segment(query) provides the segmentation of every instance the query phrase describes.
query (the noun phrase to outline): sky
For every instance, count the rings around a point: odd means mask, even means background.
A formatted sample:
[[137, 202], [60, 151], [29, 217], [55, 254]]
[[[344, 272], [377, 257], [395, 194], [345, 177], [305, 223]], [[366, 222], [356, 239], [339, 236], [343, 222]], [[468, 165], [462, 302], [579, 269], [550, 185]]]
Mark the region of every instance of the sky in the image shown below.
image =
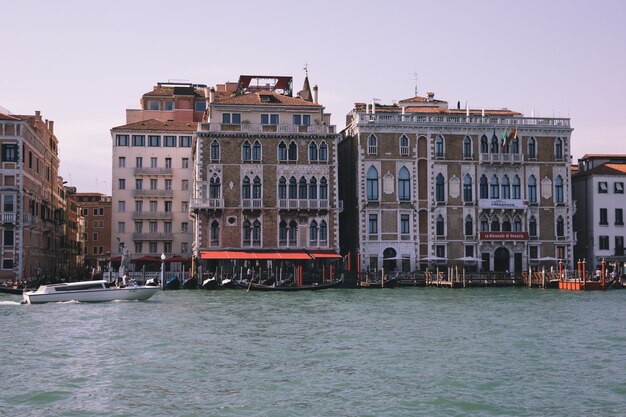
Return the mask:
[[301, 89], [306, 64], [311, 85], [319, 85], [319, 101], [332, 115], [332, 122], [341, 130], [354, 103], [378, 99], [385, 104], [408, 98], [431, 91], [454, 107], [458, 101], [475, 109], [509, 108], [530, 117], [571, 117], [573, 162], [587, 153], [626, 153], [626, 115], [621, 103], [626, 94], [624, 71], [626, 60], [626, 2], [562, 0], [509, 2], [480, 0], [466, 1], [271, 1], [153, 1], [2, 0], [0, 38], [4, 47], [0, 64], [0, 105], [15, 114], [31, 114], [40, 109], [43, 118], [54, 121], [60, 149], [60, 174], [79, 191], [111, 194], [111, 128], [125, 124], [125, 109], [138, 108], [140, 97], [160, 81], [179, 80], [210, 85], [237, 80], [240, 74], [293, 75], [295, 92]]

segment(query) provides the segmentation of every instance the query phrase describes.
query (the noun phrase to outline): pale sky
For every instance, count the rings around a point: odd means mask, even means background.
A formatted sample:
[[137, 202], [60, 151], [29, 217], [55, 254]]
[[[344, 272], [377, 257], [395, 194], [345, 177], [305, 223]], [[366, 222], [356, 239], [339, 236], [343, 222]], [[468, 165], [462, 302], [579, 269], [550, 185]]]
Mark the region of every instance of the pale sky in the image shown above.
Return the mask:
[[571, 117], [573, 161], [587, 153], [626, 153], [626, 115], [621, 103], [626, 95], [624, 72], [626, 61], [626, 2], [620, 1], [416, 1], [205, 1], [179, 0], [175, 2], [118, 0], [96, 1], [0, 0], [2, 55], [0, 62], [0, 105], [16, 114], [31, 114], [40, 109], [44, 118], [55, 121], [55, 132], [60, 142], [61, 176], [81, 192], [96, 191], [111, 194], [111, 128], [125, 124], [125, 108], [138, 108], [141, 96], [160, 81], [180, 80], [211, 85], [236, 80], [240, 74], [293, 75], [295, 92], [303, 86], [304, 66], [308, 62], [310, 83], [319, 85], [319, 100], [332, 115], [332, 122], [341, 130], [354, 103], [377, 99], [386, 104], [413, 96], [416, 82], [419, 96], [431, 91], [454, 108], [458, 100], [472, 108], [508, 108], [530, 116]]

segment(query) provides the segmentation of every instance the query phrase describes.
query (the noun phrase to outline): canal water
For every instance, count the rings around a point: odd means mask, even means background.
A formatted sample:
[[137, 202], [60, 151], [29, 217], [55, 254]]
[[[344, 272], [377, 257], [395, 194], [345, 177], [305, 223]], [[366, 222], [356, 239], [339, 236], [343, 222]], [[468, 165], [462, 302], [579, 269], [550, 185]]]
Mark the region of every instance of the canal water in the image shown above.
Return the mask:
[[295, 293], [258, 293], [239, 290], [161, 292], [146, 302], [115, 302], [99, 304], [65, 303], [38, 305], [18, 305], [16, 296], [0, 294], [0, 416], [594, 416], [626, 416], [626, 290], [599, 292], [571, 292], [543, 289], [481, 289], [401, 288], [380, 290], [343, 289]]

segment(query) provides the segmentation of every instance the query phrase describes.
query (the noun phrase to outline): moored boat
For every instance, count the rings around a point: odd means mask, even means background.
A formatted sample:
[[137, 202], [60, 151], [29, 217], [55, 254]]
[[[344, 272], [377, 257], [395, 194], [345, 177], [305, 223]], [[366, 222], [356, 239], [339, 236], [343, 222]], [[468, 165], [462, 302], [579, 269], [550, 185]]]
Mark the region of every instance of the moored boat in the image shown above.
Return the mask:
[[320, 290], [332, 288], [337, 288], [342, 286], [343, 282], [343, 278], [339, 279], [339, 280], [326, 283], [315, 283], [308, 285], [299, 286], [295, 285], [271, 285], [257, 284], [253, 283], [249, 284], [247, 288], [250, 290], [261, 291], [295, 291]]
[[153, 296], [159, 289], [159, 287], [149, 286], [137, 286], [113, 287], [105, 280], [96, 280], [46, 285], [42, 285], [35, 291], [27, 291], [23, 293], [24, 302], [30, 304], [53, 302], [75, 301], [84, 302], [102, 302], [118, 300], [145, 300]]

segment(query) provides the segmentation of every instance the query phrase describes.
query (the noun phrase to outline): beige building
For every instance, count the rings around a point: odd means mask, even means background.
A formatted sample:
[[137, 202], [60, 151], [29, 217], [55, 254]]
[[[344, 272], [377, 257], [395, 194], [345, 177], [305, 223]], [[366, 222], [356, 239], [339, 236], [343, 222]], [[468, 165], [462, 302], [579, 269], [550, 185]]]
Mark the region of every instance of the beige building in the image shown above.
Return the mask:
[[447, 102], [435, 99], [430, 92], [426, 97], [413, 97], [393, 105], [357, 104], [349, 115], [345, 135], [339, 148], [341, 165], [341, 197], [347, 205], [341, 220], [343, 249], [352, 253], [362, 270], [393, 269], [408, 270], [457, 266], [484, 271], [525, 271], [560, 258], [573, 265], [573, 243], [570, 161], [570, 119], [526, 117], [511, 110], [449, 109]]

